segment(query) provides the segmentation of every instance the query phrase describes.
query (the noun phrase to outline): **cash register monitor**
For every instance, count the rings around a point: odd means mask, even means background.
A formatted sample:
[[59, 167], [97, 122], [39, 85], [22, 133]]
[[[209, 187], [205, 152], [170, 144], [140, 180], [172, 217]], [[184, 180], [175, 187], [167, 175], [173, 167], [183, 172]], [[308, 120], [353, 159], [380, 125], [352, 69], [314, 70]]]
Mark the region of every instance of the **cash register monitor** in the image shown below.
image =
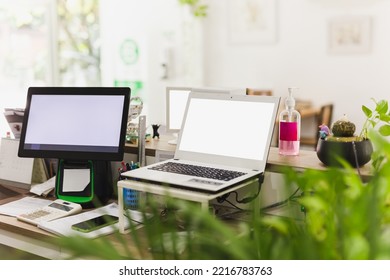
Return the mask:
[[75, 174], [81, 170], [91, 170], [90, 184], [99, 184], [97, 180], [99, 176], [105, 178], [104, 172], [106, 163], [112, 161], [122, 161], [124, 154], [124, 148], [130, 97], [130, 88], [120, 87], [30, 87], [28, 90], [27, 99], [20, 140], [18, 156], [22, 157], [45, 158], [57, 158], [59, 162], [56, 182], [57, 196], [62, 199], [77, 202], [85, 202], [92, 199], [94, 194], [92, 189], [84, 193], [78, 193], [73, 187], [68, 194], [60, 185], [74, 178], [65, 178], [66, 174]]

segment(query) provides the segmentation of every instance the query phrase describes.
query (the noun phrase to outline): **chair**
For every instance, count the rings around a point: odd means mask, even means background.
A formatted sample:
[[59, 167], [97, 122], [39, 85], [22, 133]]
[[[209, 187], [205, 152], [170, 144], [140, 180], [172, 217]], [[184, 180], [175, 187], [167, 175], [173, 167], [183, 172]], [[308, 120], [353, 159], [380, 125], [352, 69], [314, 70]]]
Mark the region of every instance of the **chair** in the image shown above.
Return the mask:
[[258, 89], [250, 88], [246, 88], [246, 95], [259, 95], [272, 96], [273, 94], [272, 90], [268, 89]]
[[301, 137], [300, 142], [301, 145], [313, 146], [315, 151], [318, 141], [319, 135], [319, 131], [318, 127], [323, 124], [327, 125], [330, 128], [332, 120], [333, 110], [333, 104], [328, 104], [322, 105], [319, 111], [315, 116], [315, 118], [317, 126], [314, 134], [313, 137]]

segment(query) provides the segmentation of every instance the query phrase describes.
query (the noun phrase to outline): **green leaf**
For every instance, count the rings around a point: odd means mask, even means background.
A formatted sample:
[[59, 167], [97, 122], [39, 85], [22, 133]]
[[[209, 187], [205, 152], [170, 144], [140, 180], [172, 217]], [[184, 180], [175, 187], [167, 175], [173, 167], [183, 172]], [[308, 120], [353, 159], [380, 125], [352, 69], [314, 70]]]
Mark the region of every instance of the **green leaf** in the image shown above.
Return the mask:
[[390, 115], [386, 114], [380, 114], [380, 117], [379, 117], [381, 121], [386, 122], [390, 122]]
[[370, 109], [364, 105], [363, 104], [362, 109], [365, 115], [369, 118], [372, 116], [372, 112], [371, 109]]
[[381, 100], [377, 103], [376, 110], [379, 114], [386, 114], [388, 110], [388, 102], [385, 100]]
[[379, 100], [379, 101], [376, 105], [376, 106], [375, 110], [380, 114], [386, 114], [388, 109], [389, 109], [389, 106], [387, 101], [385, 100]]
[[371, 120], [369, 121], [373, 129], [376, 125], [377, 123], [375, 120]]
[[362, 234], [356, 233], [354, 233], [350, 236], [346, 235], [345, 237], [343, 246], [344, 246], [345, 255], [346, 259], [355, 260], [364, 259], [362, 260], [367, 259], [369, 258], [370, 246], [369, 242], [366, 239]]
[[386, 124], [384, 125], [382, 125], [379, 129], [379, 133], [383, 136], [390, 136], [390, 125]]

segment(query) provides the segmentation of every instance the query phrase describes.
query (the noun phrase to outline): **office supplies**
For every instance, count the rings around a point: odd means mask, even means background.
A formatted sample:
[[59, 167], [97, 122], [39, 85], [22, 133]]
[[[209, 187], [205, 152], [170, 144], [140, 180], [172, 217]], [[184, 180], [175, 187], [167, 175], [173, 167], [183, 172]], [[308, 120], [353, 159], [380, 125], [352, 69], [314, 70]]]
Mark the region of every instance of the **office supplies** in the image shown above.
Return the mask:
[[[123, 191], [124, 205], [126, 209], [137, 209], [139, 205], [139, 192], [131, 189], [123, 189]], [[121, 174], [124, 172], [134, 169], [139, 168], [139, 163], [137, 163], [131, 162], [131, 164], [122, 162], [123, 167], [118, 170], [119, 172], [119, 180], [125, 179], [124, 178]]]
[[[47, 222], [42, 222], [38, 224], [38, 227], [42, 229], [57, 235], [64, 236], [82, 236], [88, 238], [95, 238], [100, 236], [109, 234], [117, 230], [118, 230], [118, 223], [116, 223], [111, 226], [103, 227], [93, 231], [89, 232], [83, 232], [72, 229], [72, 225], [101, 216], [101, 215], [108, 214], [117, 217], [119, 212], [117, 203], [110, 203], [110, 204], [74, 215], [51, 221]], [[144, 217], [144, 214], [138, 211], [132, 210], [127, 210], [126, 213], [127, 217], [125, 217], [125, 227], [128, 228], [130, 224], [130, 219], [137, 225], [142, 225]], [[150, 215], [145, 216], [150, 218]]]
[[118, 217], [113, 216], [108, 214], [105, 214], [100, 216], [92, 218], [88, 220], [77, 223], [72, 225], [71, 227], [74, 231], [75, 230], [87, 233], [113, 224], [118, 222]]
[[54, 190], [55, 186], [56, 177], [54, 175], [53, 177], [46, 181], [42, 183], [32, 185], [30, 191], [30, 192], [40, 196], [42, 196], [46, 197], [50, 192]]
[[0, 205], [0, 214], [15, 217], [24, 213], [30, 212], [35, 210], [46, 206], [50, 204], [52, 201], [46, 199], [33, 197], [23, 197], [23, 198], [16, 200]]
[[[123, 160], [125, 139], [130, 99], [130, 88], [111, 87], [30, 87], [28, 91], [25, 114], [21, 135], [18, 155], [21, 157], [58, 158], [57, 178], [55, 191], [57, 198], [81, 204], [85, 207], [92, 207], [106, 203], [113, 193], [110, 161], [118, 161]], [[75, 183], [73, 175], [76, 171], [80, 171], [79, 181]]]
[[[174, 187], [183, 188], [212, 193], [228, 189], [230, 187], [254, 178], [264, 171], [266, 164], [280, 98], [267, 96], [234, 95], [214, 93], [201, 93], [191, 92], [188, 100], [182, 129], [173, 159], [125, 172], [121, 175], [129, 179], [164, 184]], [[171, 166], [178, 167], [178, 166], [187, 168], [195, 165], [197, 170], [202, 169], [198, 176], [177, 174], [181, 171], [167, 171]], [[220, 171], [227, 171], [233, 173], [236, 178], [207, 178], [205, 169], [211, 169], [211, 175], [218, 175]]]
[[36, 225], [40, 222], [45, 221], [49, 221], [61, 218], [66, 216], [75, 214], [80, 213], [82, 209], [81, 205], [74, 203], [69, 202], [59, 199], [57, 199], [48, 205], [41, 208], [36, 209], [30, 212], [22, 213], [24, 214], [17, 215], [17, 219], [28, 223]]

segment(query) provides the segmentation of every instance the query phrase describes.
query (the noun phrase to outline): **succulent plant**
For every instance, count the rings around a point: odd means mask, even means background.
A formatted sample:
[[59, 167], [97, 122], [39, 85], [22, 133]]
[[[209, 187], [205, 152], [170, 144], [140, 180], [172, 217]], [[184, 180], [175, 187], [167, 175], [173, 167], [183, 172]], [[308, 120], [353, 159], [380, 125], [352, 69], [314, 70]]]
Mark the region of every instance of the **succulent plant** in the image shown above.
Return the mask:
[[328, 127], [324, 125], [320, 126], [320, 138], [325, 140], [331, 141], [344, 142], [359, 141], [358, 137], [354, 135], [356, 128], [355, 124], [349, 121], [346, 115], [345, 115], [340, 119], [333, 123], [330, 130], [329, 129]]
[[355, 124], [349, 121], [345, 114], [342, 118], [334, 123], [333, 124], [331, 130], [334, 136], [337, 137], [350, 137], [354, 136], [354, 135], [356, 128]]

